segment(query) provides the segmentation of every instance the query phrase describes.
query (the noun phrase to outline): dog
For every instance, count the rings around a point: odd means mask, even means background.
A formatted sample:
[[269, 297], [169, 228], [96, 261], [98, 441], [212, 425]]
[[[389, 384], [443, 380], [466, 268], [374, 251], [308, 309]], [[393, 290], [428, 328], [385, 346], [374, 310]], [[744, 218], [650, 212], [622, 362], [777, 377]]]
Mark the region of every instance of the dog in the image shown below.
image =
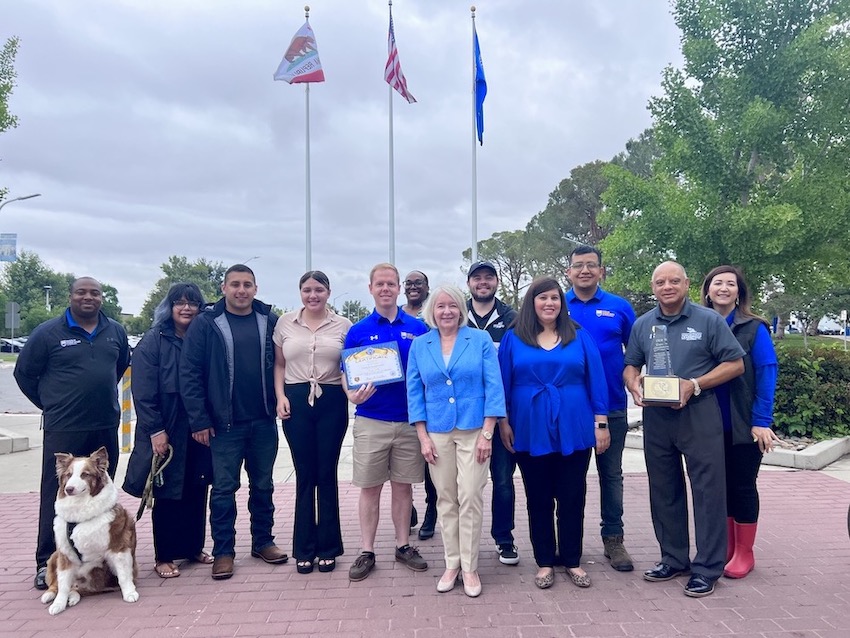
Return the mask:
[[108, 453], [104, 446], [86, 458], [64, 453], [55, 453], [59, 487], [55, 504], [54, 532], [57, 549], [49, 559], [46, 577], [48, 588], [41, 598], [42, 603], [50, 603], [49, 614], [55, 615], [78, 603], [83, 595], [112, 591], [120, 587], [124, 601], [132, 603], [140, 599], [135, 584], [138, 568], [135, 556], [136, 544], [135, 521], [123, 506], [118, 503], [118, 491], [108, 473]]

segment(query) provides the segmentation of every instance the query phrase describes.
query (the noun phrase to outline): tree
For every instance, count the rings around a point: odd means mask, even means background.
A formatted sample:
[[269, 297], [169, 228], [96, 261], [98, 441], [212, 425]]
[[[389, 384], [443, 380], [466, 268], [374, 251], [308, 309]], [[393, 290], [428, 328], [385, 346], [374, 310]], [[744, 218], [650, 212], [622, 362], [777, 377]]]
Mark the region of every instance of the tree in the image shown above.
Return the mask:
[[741, 265], [755, 291], [774, 278], [786, 285], [809, 262], [828, 268], [844, 258], [850, 248], [850, 191], [846, 177], [850, 170], [850, 94], [845, 87], [850, 70], [850, 0], [674, 0], [673, 15], [682, 32], [683, 70], [668, 68], [664, 74], [662, 95], [650, 101], [656, 139], [661, 151], [649, 177], [614, 166], [605, 169], [611, 185], [605, 196], [607, 222], [616, 229], [602, 243], [610, 259], [624, 267], [624, 277], [647, 281], [653, 267], [663, 259], [674, 258], [683, 263], [695, 279], [720, 262]]
[[352, 323], [356, 323], [370, 314], [370, 310], [358, 300], [346, 300], [343, 304], [341, 313], [338, 313], [349, 319]]
[[[28, 334], [38, 325], [44, 321], [63, 312], [69, 289], [75, 277], [71, 274], [57, 273], [44, 263], [36, 253], [29, 251], [22, 251], [17, 260], [8, 264], [0, 277], [0, 285], [8, 301], [19, 303], [20, 308], [21, 324], [17, 332], [21, 334]], [[51, 302], [51, 310], [47, 312], [45, 290], [49, 287]]]
[[[17, 126], [17, 118], [8, 111], [8, 99], [15, 86], [16, 73], [14, 67], [14, 62], [19, 44], [18, 38], [13, 37], [6, 41], [0, 52], [0, 133]], [[0, 186], [0, 201], [3, 200], [7, 191]]]
[[222, 262], [209, 262], [204, 257], [190, 263], [187, 257], [172, 255], [160, 266], [164, 276], [159, 279], [145, 301], [138, 317], [133, 323], [134, 330], [141, 328], [141, 332], [150, 327], [153, 321], [153, 313], [155, 308], [165, 296], [170, 286], [175, 283], [186, 282], [197, 284], [207, 301], [214, 301], [221, 296], [221, 287], [226, 269]]

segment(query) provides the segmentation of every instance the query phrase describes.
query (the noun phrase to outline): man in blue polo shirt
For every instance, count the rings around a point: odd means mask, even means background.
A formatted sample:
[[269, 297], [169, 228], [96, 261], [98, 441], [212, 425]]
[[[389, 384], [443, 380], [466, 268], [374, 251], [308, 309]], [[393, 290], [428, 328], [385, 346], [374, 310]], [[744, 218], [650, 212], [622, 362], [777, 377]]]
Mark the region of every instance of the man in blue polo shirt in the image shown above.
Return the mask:
[[[353, 485], [360, 488], [359, 517], [361, 532], [361, 552], [348, 572], [351, 581], [361, 581], [367, 577], [375, 565], [374, 544], [379, 518], [381, 492], [388, 479], [391, 486], [391, 514], [395, 530], [396, 542], [395, 558], [413, 571], [425, 571], [428, 565], [409, 543], [410, 523], [412, 504], [412, 485], [424, 481], [424, 463], [417, 434], [408, 419], [406, 386], [404, 380], [378, 386], [369, 384], [350, 390], [343, 375], [343, 386], [350, 401], [357, 406], [353, 428]], [[403, 367], [406, 371], [409, 349], [414, 338], [428, 331], [424, 323], [402, 311], [396, 303], [401, 290], [399, 271], [390, 263], [381, 263], [371, 269], [369, 290], [375, 301], [373, 313], [351, 327], [346, 337], [345, 349], [388, 342], [397, 342]]]
[[601, 252], [591, 246], [578, 246], [569, 256], [570, 265], [567, 274], [573, 287], [566, 294], [570, 316], [591, 334], [601, 354], [608, 389], [609, 403], [608, 427], [610, 431], [611, 444], [605, 454], [595, 455], [600, 484], [601, 506], [601, 532], [605, 554], [613, 568], [619, 571], [633, 571], [633, 561], [624, 546], [622, 457], [628, 428], [626, 395], [622, 376], [624, 367], [624, 348], [628, 342], [635, 316], [633, 309], [625, 299], [602, 290], [599, 285], [604, 277]]

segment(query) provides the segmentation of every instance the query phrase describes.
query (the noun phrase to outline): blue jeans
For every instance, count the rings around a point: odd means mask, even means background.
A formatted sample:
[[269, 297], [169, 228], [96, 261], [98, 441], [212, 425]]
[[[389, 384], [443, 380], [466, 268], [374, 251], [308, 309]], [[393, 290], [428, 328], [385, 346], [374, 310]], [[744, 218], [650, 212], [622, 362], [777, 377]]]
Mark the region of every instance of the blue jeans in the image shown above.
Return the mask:
[[601, 506], [601, 533], [602, 537], [615, 536], [622, 536], [624, 532], [623, 521], [623, 484], [622, 459], [628, 427], [627, 418], [623, 413], [615, 413], [608, 418], [608, 427], [611, 439], [610, 447], [604, 453], [595, 455], [600, 484]]
[[497, 429], [492, 441], [492, 452], [490, 470], [493, 487], [492, 504], [492, 518], [491, 533], [496, 545], [508, 544], [513, 545], [514, 539], [512, 532], [514, 528], [515, 492], [513, 477], [516, 467], [516, 460], [514, 455], [507, 450], [501, 440]]
[[241, 467], [244, 460], [249, 483], [248, 507], [251, 520], [252, 551], [260, 551], [274, 544], [272, 532], [274, 516], [272, 472], [278, 449], [278, 432], [274, 418], [268, 417], [258, 420], [235, 423], [227, 428], [216, 429], [215, 436], [210, 439], [213, 468], [213, 483], [210, 500], [210, 524], [214, 556], [235, 556], [236, 493], [240, 486]]

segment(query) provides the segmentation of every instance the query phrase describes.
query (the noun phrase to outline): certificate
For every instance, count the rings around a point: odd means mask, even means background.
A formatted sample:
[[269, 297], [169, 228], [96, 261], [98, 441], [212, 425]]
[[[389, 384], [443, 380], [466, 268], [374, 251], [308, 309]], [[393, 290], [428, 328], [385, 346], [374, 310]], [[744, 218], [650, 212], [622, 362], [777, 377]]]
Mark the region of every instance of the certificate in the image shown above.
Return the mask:
[[379, 385], [402, 381], [404, 376], [397, 342], [385, 342], [353, 348], [344, 349], [342, 353], [342, 362], [348, 388], [354, 389], [367, 384]]

